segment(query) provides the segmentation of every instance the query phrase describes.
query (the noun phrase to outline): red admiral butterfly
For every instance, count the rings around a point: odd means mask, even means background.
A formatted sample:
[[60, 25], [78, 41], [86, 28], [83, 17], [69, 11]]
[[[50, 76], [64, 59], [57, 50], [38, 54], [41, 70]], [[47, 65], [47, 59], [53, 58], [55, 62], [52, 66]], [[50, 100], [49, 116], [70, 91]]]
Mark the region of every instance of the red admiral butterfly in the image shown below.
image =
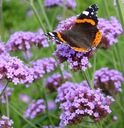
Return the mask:
[[91, 50], [93, 48], [97, 46], [100, 42], [102, 37], [102, 33], [101, 32], [97, 27], [98, 21], [97, 16], [98, 6], [95, 4], [88, 7], [88, 8], [79, 15], [75, 21], [74, 25], [71, 28], [71, 29], [63, 31], [64, 32], [50, 32], [44, 35], [48, 36], [49, 39], [54, 39], [59, 41], [70, 45], [70, 47], [76, 51], [83, 52], [87, 52]]

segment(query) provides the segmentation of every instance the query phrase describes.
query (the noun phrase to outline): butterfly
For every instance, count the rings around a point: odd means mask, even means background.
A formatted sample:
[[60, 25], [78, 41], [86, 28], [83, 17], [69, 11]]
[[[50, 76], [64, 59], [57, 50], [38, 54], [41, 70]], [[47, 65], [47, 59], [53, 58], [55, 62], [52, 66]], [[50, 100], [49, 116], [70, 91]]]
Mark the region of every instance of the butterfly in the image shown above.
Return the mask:
[[98, 25], [98, 21], [97, 12], [99, 8], [98, 7], [96, 4], [94, 4], [90, 6], [79, 15], [75, 21], [73, 26], [68, 30], [67, 30], [60, 32], [49, 32], [45, 34], [49, 39], [54, 39], [60, 42], [67, 44], [73, 49], [76, 51], [81, 52], [88, 52], [94, 48], [96, 48], [100, 42], [102, 37], [102, 33], [97, 26]]

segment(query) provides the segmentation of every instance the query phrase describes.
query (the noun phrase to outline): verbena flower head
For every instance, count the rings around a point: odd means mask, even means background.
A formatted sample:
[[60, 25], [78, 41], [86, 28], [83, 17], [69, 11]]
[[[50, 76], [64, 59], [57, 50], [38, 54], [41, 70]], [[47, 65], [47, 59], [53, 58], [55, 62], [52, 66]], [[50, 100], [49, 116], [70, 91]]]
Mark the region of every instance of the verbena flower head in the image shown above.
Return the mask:
[[45, 36], [43, 33], [44, 32], [36, 32], [38, 33], [28, 32], [27, 32], [20, 31], [16, 32], [12, 35], [10, 37], [6, 44], [9, 50], [10, 51], [14, 51], [21, 50], [25, 51], [30, 49], [32, 45], [35, 45], [39, 47], [39, 48], [44, 47], [45, 47], [49, 46]]
[[22, 102], [27, 103], [30, 101], [30, 97], [28, 95], [24, 94], [20, 94], [19, 97]]
[[[3, 94], [0, 98], [0, 103], [5, 104], [6, 102], [6, 101], [7, 96], [9, 100], [10, 98], [10, 97], [12, 93], [12, 91], [15, 89], [8, 87], [7, 87]], [[1, 82], [0, 85], [0, 94], [1, 94], [3, 90], [5, 85], [4, 86]]]
[[[44, 83], [46, 86], [50, 91], [51, 92], [56, 91], [59, 86], [61, 86], [62, 82], [63, 84], [63, 79], [61, 75], [62, 74], [57, 73], [53, 74], [53, 75], [48, 77], [45, 81]], [[72, 77], [70, 73], [66, 72], [64, 72], [63, 75], [65, 81], [67, 81]]]
[[[114, 0], [114, 5], [118, 5], [116, 3], [116, 0]], [[121, 1], [124, 3], [124, 0]]]
[[118, 42], [118, 41], [117, 37], [122, 34], [123, 30], [122, 31], [122, 27], [118, 20], [114, 17], [113, 16], [109, 19], [111, 20], [107, 20], [103, 18], [99, 18], [99, 20], [98, 24], [100, 31], [101, 29], [102, 34], [102, 38], [101, 43], [102, 43], [106, 46], [104, 46], [105, 48], [114, 44]]
[[16, 57], [11, 57], [11, 56], [7, 54], [8, 55], [0, 55], [0, 80], [7, 79], [9, 81], [13, 82], [15, 85], [20, 84], [29, 84], [33, 82], [34, 78], [33, 79], [33, 74], [32, 70], [25, 65], [24, 65], [22, 61]]
[[48, 0], [44, 0], [44, 3], [45, 7], [49, 7], [58, 6], [66, 6], [64, 7], [71, 9], [69, 8], [74, 9], [75, 9], [76, 5], [76, 1], [74, 0], [65, 0], [67, 1], [61, 0], [52, 0], [54, 1]]
[[67, 20], [60, 21], [55, 31], [57, 32], [57, 31], [61, 32], [66, 30], [71, 29], [71, 28], [74, 24], [76, 19], [76, 16], [72, 16], [72, 17], [65, 19]]
[[0, 41], [0, 55], [3, 54], [8, 54], [7, 51], [6, 45], [4, 43]]
[[110, 70], [107, 68], [102, 68], [98, 70], [97, 70], [94, 75], [94, 80], [95, 88], [100, 88], [102, 89], [104, 93], [111, 95], [114, 95], [122, 91], [121, 86], [122, 82], [124, 82], [124, 76], [123, 78], [122, 73], [116, 70]]
[[30, 60], [32, 59], [32, 52], [30, 50], [26, 50], [28, 51], [22, 52], [22, 56], [26, 61], [27, 59]]
[[39, 114], [43, 113], [45, 110], [44, 100], [40, 99], [39, 98], [36, 102], [34, 99], [28, 107], [26, 111], [25, 112], [24, 117], [27, 118], [33, 119], [34, 118]]
[[59, 63], [64, 63], [62, 62], [67, 61], [69, 64], [69, 68], [74, 70], [75, 71], [80, 70], [84, 71], [88, 68], [92, 66], [91, 65], [88, 60], [88, 58], [90, 54], [92, 51], [87, 53], [79, 52], [76, 51], [70, 48], [68, 45], [60, 44], [59, 46], [58, 44], [56, 51], [55, 50], [54, 54], [59, 61]]
[[49, 58], [45, 58], [37, 60], [31, 63], [33, 72], [34, 72], [33, 75], [34, 79], [38, 79], [42, 78], [44, 74], [49, 73], [54, 70], [57, 65], [56, 60], [54, 58], [50, 57]]
[[114, 115], [112, 118], [113, 122], [114, 121], [118, 120], [118, 117]]
[[57, 97], [56, 102], [62, 102], [60, 106], [60, 107], [63, 111], [61, 115], [60, 114], [61, 123], [60, 121], [60, 126], [72, 125], [76, 125], [76, 124], [80, 123], [85, 116], [89, 116], [91, 118], [95, 121], [100, 121], [100, 120], [105, 118], [110, 112], [111, 114], [110, 106], [112, 102], [115, 100], [111, 98], [113, 97], [107, 96], [105, 97], [100, 91], [100, 89], [92, 90], [88, 87], [84, 86], [81, 85], [83, 84], [75, 84], [71, 82], [67, 82], [62, 85], [62, 86], [58, 88], [58, 93]]
[[0, 128], [13, 128], [12, 125], [14, 122], [8, 118], [8, 117], [3, 115], [1, 119], [0, 120]]
[[56, 103], [54, 101], [48, 100], [48, 109], [50, 110], [54, 110], [56, 107]]

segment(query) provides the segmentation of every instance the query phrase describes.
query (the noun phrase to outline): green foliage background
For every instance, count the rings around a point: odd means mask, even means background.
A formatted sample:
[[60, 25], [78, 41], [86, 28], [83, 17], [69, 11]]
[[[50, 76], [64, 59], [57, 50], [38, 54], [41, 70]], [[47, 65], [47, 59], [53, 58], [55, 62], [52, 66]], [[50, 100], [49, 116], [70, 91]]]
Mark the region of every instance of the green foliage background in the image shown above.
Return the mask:
[[[16, 0], [11, 0], [7, 2], [6, 0], [3, 0], [3, 4], [2, 8], [3, 12], [4, 30], [4, 37], [3, 41], [6, 42], [9, 38], [11, 34], [17, 31], [29, 31], [36, 32], [41, 26], [34, 13], [32, 7], [30, 3], [30, 1]], [[110, 16], [114, 16], [118, 18], [121, 23], [121, 20], [117, 11], [117, 10], [113, 4], [113, 0], [77, 0], [77, 6], [75, 10], [69, 10], [64, 7], [62, 7], [44, 8], [51, 26], [51, 28], [49, 28], [45, 20], [39, 4], [37, 0], [34, 0], [33, 2], [37, 12], [42, 21], [42, 22], [45, 27], [47, 32], [55, 29], [57, 25], [60, 22], [56, 19], [56, 15], [64, 18], [65, 19], [71, 16], [79, 14], [90, 5], [96, 3], [99, 7], [98, 16], [100, 17], [109, 19]], [[29, 106], [19, 101], [19, 94], [24, 93], [25, 95], [25, 93], [31, 96], [31, 99], [37, 99], [43, 97], [44, 97], [43, 89], [42, 84], [45, 77], [50, 75], [51, 74], [46, 74], [46, 76], [42, 79], [38, 81], [37, 81], [28, 88], [24, 88], [26, 87], [21, 85], [15, 86], [12, 84], [9, 86], [14, 87], [14, 93], [12, 94], [10, 107], [9, 110], [11, 113], [10, 117], [11, 116], [14, 121], [14, 128], [31, 128], [36, 127], [38, 128], [43, 127], [39, 125], [44, 125], [48, 123], [48, 121], [46, 115], [41, 115], [32, 121], [24, 119], [23, 116], [23, 110], [24, 110]], [[124, 74], [123, 69], [124, 63], [122, 59], [122, 64], [120, 64], [120, 58], [124, 58], [124, 54], [123, 51], [124, 47], [123, 42], [124, 44], [123, 34], [119, 38], [119, 43], [116, 44], [110, 47], [110, 49], [106, 50], [98, 50], [96, 54], [95, 53], [96, 59], [96, 63], [86, 72], [92, 80], [94, 69], [99, 69], [103, 67], [108, 67], [111, 69], [116, 69], [120, 71]], [[121, 96], [116, 97], [116, 104], [115, 102], [112, 108], [113, 112], [112, 113], [107, 119], [108, 120], [103, 121], [104, 127], [109, 128], [123, 128], [124, 124], [123, 122], [124, 116], [124, 111], [122, 111], [124, 107], [124, 92], [123, 92], [119, 95]], [[50, 48], [40, 49], [38, 49], [35, 47], [32, 48], [33, 53], [33, 57], [32, 60], [35, 60], [39, 58], [47, 57], [52, 56], [52, 52], [51, 52]], [[83, 74], [80, 71], [76, 72], [70, 71], [73, 75], [74, 81], [77, 82], [81, 82], [84, 78]], [[52, 115], [54, 122], [56, 125], [60, 122], [57, 116], [61, 113], [56, 110], [50, 113], [50, 115]], [[90, 123], [83, 122], [82, 128], [95, 128], [97, 124], [88, 124]], [[17, 53], [11, 53], [14, 57], [14, 55], [20, 57], [26, 64], [27, 62], [22, 57], [21, 51]], [[111, 117], [112, 115], [116, 115], [118, 116], [118, 120], [114, 122], [110, 123]], [[1, 110], [1, 113], [6, 113], [6, 110], [7, 111], [5, 106], [1, 104], [0, 106]], [[55, 99], [56, 93], [54, 94], [49, 94], [49, 98], [54, 99]], [[94, 64], [94, 57], [90, 60], [91, 64]], [[124, 90], [124, 88], [122, 85], [122, 90]], [[67, 67], [67, 64], [65, 64], [65, 67]], [[38, 93], [33, 93], [36, 92]]]

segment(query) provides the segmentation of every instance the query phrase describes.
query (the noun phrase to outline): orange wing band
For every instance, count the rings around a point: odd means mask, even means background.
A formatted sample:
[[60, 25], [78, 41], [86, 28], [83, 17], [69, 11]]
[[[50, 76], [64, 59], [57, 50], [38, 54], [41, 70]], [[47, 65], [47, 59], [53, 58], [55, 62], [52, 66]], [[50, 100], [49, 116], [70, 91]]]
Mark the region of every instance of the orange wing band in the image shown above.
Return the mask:
[[76, 21], [74, 22], [78, 23], [82, 23], [86, 22], [91, 24], [94, 25], [95, 25], [95, 21], [91, 20], [93, 19], [89, 19], [83, 18], [85, 19], [80, 20], [82, 19], [76, 19]]
[[70, 47], [76, 51], [81, 52], [87, 52], [87, 49], [83, 48], [74, 47]]
[[93, 42], [93, 47], [95, 47], [100, 43], [102, 36], [102, 32], [99, 30], [96, 34], [95, 38]]
[[62, 37], [60, 33], [58, 32], [57, 31], [57, 36], [61, 42], [66, 42]]

